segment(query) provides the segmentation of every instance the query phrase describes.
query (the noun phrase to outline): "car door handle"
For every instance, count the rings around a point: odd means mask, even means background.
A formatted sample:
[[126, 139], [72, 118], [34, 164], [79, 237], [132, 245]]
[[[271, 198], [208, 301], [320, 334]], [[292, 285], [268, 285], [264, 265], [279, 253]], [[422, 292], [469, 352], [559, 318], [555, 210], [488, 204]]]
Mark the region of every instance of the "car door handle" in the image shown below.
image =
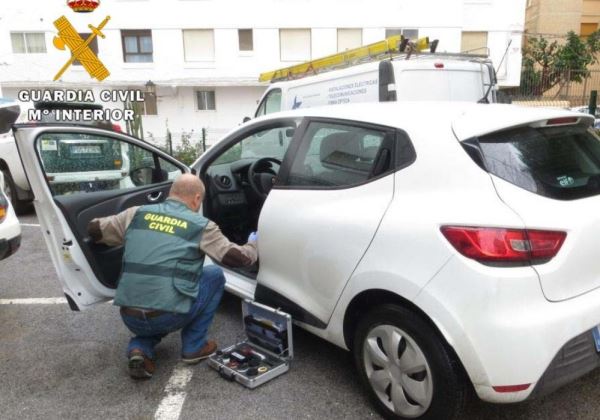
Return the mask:
[[156, 202], [160, 200], [163, 194], [162, 190], [157, 192], [154, 192], [147, 195], [146, 197], [148, 202]]

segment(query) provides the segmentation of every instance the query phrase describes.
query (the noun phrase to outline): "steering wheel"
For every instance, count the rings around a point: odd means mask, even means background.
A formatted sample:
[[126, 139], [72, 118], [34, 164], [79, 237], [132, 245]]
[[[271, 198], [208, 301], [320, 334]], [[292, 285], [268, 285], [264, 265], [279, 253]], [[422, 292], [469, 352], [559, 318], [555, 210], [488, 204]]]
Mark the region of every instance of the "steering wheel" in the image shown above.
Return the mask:
[[261, 158], [253, 162], [248, 169], [248, 179], [253, 192], [264, 201], [266, 198], [275, 182], [279, 167], [276, 172], [273, 168], [272, 162], [276, 164], [280, 167], [282, 162], [278, 159], [269, 157]]

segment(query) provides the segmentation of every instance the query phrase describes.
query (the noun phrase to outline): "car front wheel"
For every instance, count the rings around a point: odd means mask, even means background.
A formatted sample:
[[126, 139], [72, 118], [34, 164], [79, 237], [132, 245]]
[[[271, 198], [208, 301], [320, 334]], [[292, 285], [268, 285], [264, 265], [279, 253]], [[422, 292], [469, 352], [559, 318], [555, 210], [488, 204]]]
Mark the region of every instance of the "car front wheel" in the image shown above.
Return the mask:
[[361, 378], [377, 408], [388, 419], [450, 419], [458, 417], [464, 405], [467, 393], [467, 387], [460, 367], [435, 329], [418, 315], [403, 307], [395, 305], [384, 305], [368, 313], [359, 323], [354, 340], [354, 356]]

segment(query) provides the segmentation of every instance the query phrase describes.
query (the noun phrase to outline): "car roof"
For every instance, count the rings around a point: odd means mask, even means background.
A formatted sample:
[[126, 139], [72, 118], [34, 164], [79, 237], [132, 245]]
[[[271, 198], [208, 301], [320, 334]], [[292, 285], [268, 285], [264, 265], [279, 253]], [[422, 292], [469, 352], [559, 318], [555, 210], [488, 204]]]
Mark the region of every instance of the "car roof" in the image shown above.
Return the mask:
[[452, 130], [458, 139], [462, 141], [472, 137], [508, 128], [555, 118], [574, 116], [581, 119], [587, 124], [593, 124], [594, 118], [590, 115], [557, 108], [548, 108], [528, 107], [504, 104], [481, 104], [469, 102], [429, 101], [419, 101], [411, 102], [402, 102], [364, 103], [344, 105], [336, 105], [279, 112], [255, 119], [250, 122], [256, 122], [279, 118], [308, 117], [321, 117], [366, 122], [400, 128], [410, 133], [426, 130], [433, 124], [445, 126]]

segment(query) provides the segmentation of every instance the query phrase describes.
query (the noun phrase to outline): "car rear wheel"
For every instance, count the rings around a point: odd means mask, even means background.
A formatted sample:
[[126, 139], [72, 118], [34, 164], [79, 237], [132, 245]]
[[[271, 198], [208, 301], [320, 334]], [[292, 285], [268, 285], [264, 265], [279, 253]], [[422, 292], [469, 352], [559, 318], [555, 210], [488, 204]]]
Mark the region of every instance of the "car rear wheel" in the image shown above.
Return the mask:
[[354, 356], [361, 378], [377, 408], [388, 419], [450, 419], [458, 417], [465, 403], [467, 392], [466, 384], [460, 367], [446, 345], [432, 326], [410, 310], [396, 305], [384, 305], [368, 313], [359, 323], [354, 339]]
[[17, 194], [16, 186], [9, 171], [2, 171], [4, 176], [4, 182], [3, 189], [4, 193], [11, 203], [13, 208], [18, 215], [25, 213], [30, 207], [30, 202], [21, 200], [18, 199]]

